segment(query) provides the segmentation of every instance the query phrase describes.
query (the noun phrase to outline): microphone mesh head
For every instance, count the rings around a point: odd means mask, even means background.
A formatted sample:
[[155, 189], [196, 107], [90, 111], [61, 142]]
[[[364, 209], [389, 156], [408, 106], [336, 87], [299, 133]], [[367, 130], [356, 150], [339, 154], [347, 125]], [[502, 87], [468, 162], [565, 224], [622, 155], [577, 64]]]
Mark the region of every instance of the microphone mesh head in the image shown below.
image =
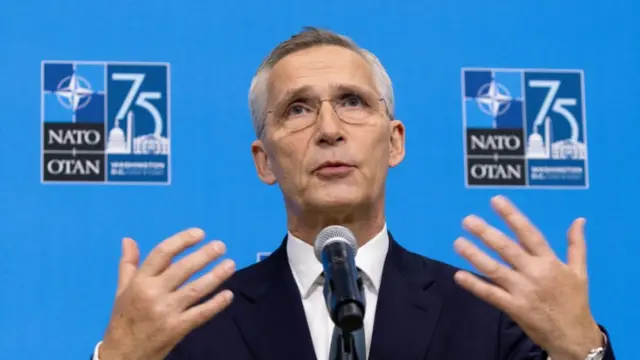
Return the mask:
[[322, 251], [325, 246], [333, 242], [344, 242], [353, 249], [354, 257], [357, 252], [357, 242], [353, 233], [345, 227], [337, 225], [333, 225], [325, 228], [317, 235], [314, 245], [314, 252], [318, 261], [322, 262]]

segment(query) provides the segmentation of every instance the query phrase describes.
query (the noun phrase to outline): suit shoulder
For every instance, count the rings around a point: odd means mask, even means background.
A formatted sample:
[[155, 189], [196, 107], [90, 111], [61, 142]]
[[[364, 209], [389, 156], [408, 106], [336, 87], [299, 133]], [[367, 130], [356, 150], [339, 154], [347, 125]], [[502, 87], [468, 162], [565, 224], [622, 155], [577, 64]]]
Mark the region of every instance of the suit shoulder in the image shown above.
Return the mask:
[[242, 289], [254, 286], [260, 286], [269, 281], [269, 278], [277, 267], [277, 260], [270, 256], [263, 260], [252, 264], [251, 264], [239, 269], [225, 282], [224, 287], [233, 290]]
[[[454, 279], [455, 273], [461, 270], [466, 270], [456, 266], [428, 257], [412, 252], [406, 251], [401, 263], [404, 268], [404, 272], [410, 276], [422, 277], [427, 276], [433, 280], [434, 285], [439, 293], [451, 304], [457, 304], [498, 315], [500, 311], [483, 300], [477, 297], [459, 285]], [[490, 281], [487, 278], [481, 275], [471, 272], [471, 273], [486, 281]]]
[[453, 275], [458, 271], [462, 269], [453, 265], [413, 252], [406, 250], [403, 255], [402, 263], [409, 267], [411, 267], [421, 272], [430, 272], [439, 281], [445, 279], [449, 279], [453, 281]]

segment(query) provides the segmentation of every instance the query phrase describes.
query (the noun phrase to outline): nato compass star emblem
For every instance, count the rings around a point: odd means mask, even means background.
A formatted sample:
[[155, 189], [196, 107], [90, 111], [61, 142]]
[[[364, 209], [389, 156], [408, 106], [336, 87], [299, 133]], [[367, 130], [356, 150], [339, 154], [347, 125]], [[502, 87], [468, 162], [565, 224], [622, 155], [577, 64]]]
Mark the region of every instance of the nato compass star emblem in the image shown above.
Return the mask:
[[73, 74], [62, 79], [59, 84], [55, 93], [58, 100], [62, 106], [75, 112], [76, 110], [84, 108], [91, 100], [92, 91], [91, 86], [87, 80], [80, 76]]
[[476, 101], [483, 112], [491, 116], [495, 119], [496, 117], [504, 114], [509, 109], [512, 98], [507, 88], [501, 84], [495, 81], [492, 81], [485, 84], [478, 89], [478, 93], [476, 97]]

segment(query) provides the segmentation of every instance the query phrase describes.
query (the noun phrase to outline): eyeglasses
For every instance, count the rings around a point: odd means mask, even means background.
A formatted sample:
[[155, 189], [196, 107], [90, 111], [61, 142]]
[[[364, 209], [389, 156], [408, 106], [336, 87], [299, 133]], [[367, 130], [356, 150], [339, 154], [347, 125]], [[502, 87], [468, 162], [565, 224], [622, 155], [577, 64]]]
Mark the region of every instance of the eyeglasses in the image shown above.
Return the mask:
[[[350, 124], [364, 124], [375, 119], [375, 116], [385, 113], [390, 116], [385, 99], [381, 98], [372, 99], [368, 100], [364, 97], [357, 94], [345, 94], [328, 99], [299, 99], [285, 107], [283, 110], [277, 109], [267, 111], [267, 114], [276, 114], [273, 118], [276, 126], [292, 131], [297, 131], [308, 127], [315, 123], [319, 115], [322, 103], [328, 101], [340, 120]], [[260, 133], [264, 132], [264, 124]]]

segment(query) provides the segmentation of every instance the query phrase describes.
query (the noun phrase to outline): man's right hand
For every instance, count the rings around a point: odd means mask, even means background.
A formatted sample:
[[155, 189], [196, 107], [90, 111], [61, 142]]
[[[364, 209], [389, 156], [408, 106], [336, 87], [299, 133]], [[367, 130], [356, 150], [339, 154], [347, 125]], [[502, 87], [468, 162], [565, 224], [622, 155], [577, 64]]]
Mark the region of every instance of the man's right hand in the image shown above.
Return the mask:
[[231, 303], [233, 295], [229, 290], [224, 290], [205, 302], [199, 303], [202, 297], [212, 292], [235, 272], [235, 263], [227, 258], [203, 276], [191, 282], [184, 284], [193, 274], [221, 256], [226, 250], [224, 244], [218, 241], [214, 241], [176, 262], [172, 263], [173, 258], [186, 249], [203, 240], [205, 234], [199, 229], [191, 229], [177, 234], [165, 240], [153, 249], [139, 268], [139, 251], [135, 242], [127, 237], [123, 241], [116, 297], [112, 315], [99, 351], [99, 360], [163, 360], [177, 343], [191, 331], [223, 310]]

